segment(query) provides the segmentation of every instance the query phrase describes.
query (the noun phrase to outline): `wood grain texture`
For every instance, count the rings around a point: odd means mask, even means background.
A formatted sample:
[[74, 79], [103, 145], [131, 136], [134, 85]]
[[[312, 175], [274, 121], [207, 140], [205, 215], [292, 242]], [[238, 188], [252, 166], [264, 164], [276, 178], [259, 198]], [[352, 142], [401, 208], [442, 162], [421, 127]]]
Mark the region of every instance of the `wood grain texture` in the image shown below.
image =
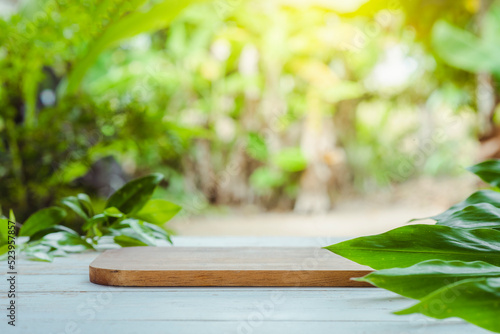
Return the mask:
[[[56, 323], [52, 321], [41, 320], [21, 322], [17, 329], [19, 333], [40, 334], [54, 333], [54, 328], [60, 329], [58, 333], [70, 333], [74, 328], [76, 333], [109, 333], [132, 334], [142, 333], [155, 334], [191, 334], [195, 333], [212, 334], [241, 334], [245, 333], [264, 334], [302, 334], [306, 333], [317, 334], [442, 334], [489, 334], [485, 331], [458, 321], [434, 322], [419, 319], [421, 323], [409, 325], [409, 322], [379, 321], [355, 321], [349, 322], [341, 321], [337, 322], [327, 321], [274, 321], [270, 320], [262, 321], [258, 320], [222, 321], [198, 321], [194, 320], [182, 321], [176, 320], [172, 321], [158, 320], [147, 321], [143, 320], [128, 320], [116, 321], [96, 320], [85, 322], [77, 322], [74, 327], [68, 326], [71, 322]], [[65, 330], [65, 324], [70, 330]], [[17, 333], [14, 329], [11, 333]]]
[[357, 264], [318, 247], [211, 247], [207, 248], [195, 247], [133, 247], [106, 251], [90, 264], [89, 271], [90, 281], [96, 284], [118, 286], [166, 286], [175, 287], [186, 286], [211, 287], [222, 286], [233, 287], [237, 286], [256, 287], [338, 287], [371, 286], [367, 283], [352, 281], [351, 277], [360, 277], [372, 272], [370, 268]]
[[[438, 321], [416, 314], [408, 316], [396, 316], [390, 312], [412, 306], [415, 301], [400, 297], [391, 292], [376, 288], [318, 287], [116, 287], [93, 284], [88, 280], [89, 264], [100, 255], [94, 251], [81, 254], [73, 254], [67, 257], [56, 258], [53, 263], [19, 260], [17, 285], [19, 318], [15, 328], [0, 320], [0, 333], [27, 333], [31, 334], [64, 333], [108, 333], [135, 334], [139, 333], [160, 334], [170, 333], [181, 334], [201, 333], [212, 334], [228, 333], [233, 334], [249, 333], [256, 334], [280, 333], [349, 334], [419, 334], [423, 333], [442, 334], [480, 334], [486, 331], [457, 319]], [[320, 247], [341, 241], [341, 239], [272, 237], [195, 237], [173, 236], [175, 246], [198, 247]], [[6, 294], [0, 294], [0, 307], [5, 310], [9, 301]], [[0, 284], [0, 291], [7, 291], [7, 281], [3, 278]], [[7, 267], [3, 266], [4, 273]]]

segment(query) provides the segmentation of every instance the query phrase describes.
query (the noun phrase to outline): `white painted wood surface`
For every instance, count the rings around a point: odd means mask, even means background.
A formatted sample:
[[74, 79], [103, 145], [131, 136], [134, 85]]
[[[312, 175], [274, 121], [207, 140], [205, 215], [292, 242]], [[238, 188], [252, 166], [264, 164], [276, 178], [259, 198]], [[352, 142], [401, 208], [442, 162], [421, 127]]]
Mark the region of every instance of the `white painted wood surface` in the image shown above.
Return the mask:
[[[0, 333], [44, 333], [109, 333], [177, 333], [181, 334], [202, 333], [287, 333], [365, 333], [373, 334], [436, 333], [473, 334], [487, 332], [456, 319], [438, 321], [418, 315], [396, 316], [390, 312], [412, 305], [413, 301], [377, 288], [142, 288], [110, 287], [91, 284], [88, 279], [88, 266], [98, 253], [86, 253], [56, 259], [53, 264], [21, 260], [18, 264], [17, 305], [17, 324], [15, 328], [7, 325], [6, 314], [7, 299], [6, 266], [3, 262], [0, 302]], [[341, 240], [337, 239], [261, 237], [178, 237], [173, 239], [177, 246], [200, 246], [204, 247], [225, 246], [325, 246]]]

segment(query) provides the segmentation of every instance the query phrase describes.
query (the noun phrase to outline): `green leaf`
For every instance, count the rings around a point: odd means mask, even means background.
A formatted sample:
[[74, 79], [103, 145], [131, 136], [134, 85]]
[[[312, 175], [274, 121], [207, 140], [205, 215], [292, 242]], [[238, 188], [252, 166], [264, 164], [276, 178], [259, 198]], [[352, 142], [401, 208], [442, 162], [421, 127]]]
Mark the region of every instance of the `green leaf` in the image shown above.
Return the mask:
[[452, 261], [430, 260], [421, 262], [407, 268], [395, 268], [379, 270], [361, 278], [355, 279], [358, 281], [368, 282], [378, 287], [386, 289], [407, 297], [418, 299], [422, 298], [432, 292], [452, 283], [466, 279], [486, 277], [500, 277], [500, 268], [484, 262], [478, 261], [472, 262]]
[[8, 251], [8, 245], [4, 245], [0, 247], [0, 256], [6, 254]]
[[39, 231], [43, 230], [58, 224], [66, 217], [66, 211], [60, 208], [56, 207], [50, 207], [38, 211], [31, 215], [22, 226], [19, 232], [19, 236], [30, 236], [34, 234]]
[[90, 198], [87, 194], [81, 193], [80, 192], [77, 196], [78, 199], [82, 208], [84, 208], [85, 211], [88, 217], [92, 217], [94, 214], [94, 212], [92, 204]]
[[138, 239], [152, 246], [156, 246], [157, 244], [152, 232], [146, 227], [138, 221], [134, 220], [129, 223], [131, 228], [138, 235]]
[[413, 306], [404, 310], [394, 313], [401, 315], [420, 313], [438, 319], [443, 319], [453, 317], [458, 317], [483, 328], [495, 332], [500, 333], [500, 322], [498, 318], [500, 311], [500, 278], [481, 278], [464, 280], [444, 287], [434, 292], [423, 298], [420, 302]]
[[254, 171], [250, 177], [250, 184], [256, 189], [260, 191], [264, 191], [268, 190], [282, 186], [286, 183], [287, 179], [284, 172], [280, 170], [264, 166], [258, 168]]
[[140, 211], [133, 215], [133, 217], [154, 224], [159, 225], [163, 225], [175, 216], [182, 208], [178, 205], [168, 201], [160, 199], [154, 199], [149, 201], [145, 205]]
[[449, 220], [450, 218], [455, 212], [463, 210], [465, 207], [476, 204], [487, 203], [497, 208], [500, 208], [500, 193], [495, 191], [489, 190], [481, 190], [476, 192], [471, 195], [465, 200], [459, 203], [454, 205], [446, 211], [438, 215], [429, 218], [439, 221]]
[[91, 230], [92, 234], [91, 232], [90, 236], [96, 236], [100, 238], [101, 237], [104, 235], [103, 231], [101, 231], [100, 226], [96, 225], [92, 225]]
[[115, 207], [109, 207], [104, 210], [104, 215], [108, 217], [119, 218], [126, 216], [121, 212]]
[[500, 160], [489, 160], [467, 168], [467, 170], [475, 174], [479, 177], [485, 182], [495, 187], [500, 187]]
[[259, 161], [266, 162], [268, 158], [268, 149], [266, 144], [264, 138], [257, 133], [249, 133], [247, 139], [247, 151], [250, 156], [255, 159]]
[[114, 236], [126, 236], [138, 240], [146, 245], [153, 246], [157, 246], [159, 240], [165, 240], [170, 242], [169, 238], [166, 232], [159, 227], [155, 225], [146, 223], [136, 219], [129, 218], [113, 224], [110, 230]]
[[0, 244], [4, 244], [8, 239], [8, 224], [9, 220], [6, 218], [0, 218]]
[[89, 217], [87, 213], [82, 206], [79, 199], [77, 197], [71, 196], [70, 197], [66, 197], [61, 200], [61, 203], [69, 208], [73, 211], [79, 216], [85, 220], [87, 220]]
[[123, 247], [132, 247], [143, 246], [147, 246], [149, 245], [135, 238], [123, 235], [119, 235], [114, 237], [114, 242], [119, 245]]
[[493, 68], [499, 65], [500, 63], [494, 56], [495, 53], [491, 53], [491, 48], [482, 44], [478, 37], [469, 32], [453, 26], [447, 22], [441, 21], [435, 24], [432, 33], [432, 45], [439, 56], [449, 64], [455, 67], [469, 71], [474, 72], [488, 71]]
[[282, 170], [290, 172], [297, 172], [301, 171], [305, 169], [307, 165], [307, 161], [305, 157], [300, 148], [296, 147], [291, 147], [293, 148], [288, 148], [283, 150], [274, 156], [273, 161], [276, 165], [280, 167]]
[[46, 245], [58, 250], [69, 253], [78, 253], [88, 249], [92, 249], [92, 245], [88, 243], [85, 239], [77, 234], [70, 233], [65, 231], [63, 232], [59, 232], [53, 233], [46, 235], [41, 239], [41, 244]]
[[500, 209], [488, 203], [481, 203], [468, 206], [460, 211], [456, 211], [450, 216], [444, 219], [438, 219], [436, 224], [459, 228], [489, 228], [500, 229]]
[[82, 226], [82, 230], [85, 231], [91, 230], [90, 229], [94, 226], [107, 221], [107, 217], [103, 214], [99, 214], [94, 216], [90, 219]]
[[38, 243], [34, 244], [27, 244], [22, 250], [26, 257], [30, 259], [30, 260], [48, 262], [52, 262], [54, 257], [50, 252], [53, 248], [49, 246], [40, 244], [41, 243]]
[[52, 262], [54, 258], [54, 256], [49, 253], [41, 252], [29, 252], [31, 253], [27, 253], [26, 255], [30, 260], [35, 261], [48, 262]]
[[122, 233], [126, 233], [125, 231], [129, 232], [128, 236], [134, 237], [148, 245], [153, 246], [157, 246], [156, 241], [152, 234], [150, 230], [145, 227], [141, 222], [135, 219], [128, 219], [123, 222], [123, 224], [128, 224], [130, 227], [130, 229], [123, 229], [119, 231]]
[[150, 234], [156, 239], [165, 240], [169, 242], [171, 244], [173, 243], [169, 235], [171, 232], [159, 226], [145, 222], [142, 222], [143, 226], [149, 230], [150, 230]]
[[61, 84], [59, 94], [61, 95], [65, 93], [70, 94], [75, 93], [88, 70], [95, 62], [101, 53], [108, 48], [117, 44], [123, 40], [145, 32], [157, 30], [169, 25], [171, 21], [177, 17], [181, 11], [189, 5], [197, 1], [191, 0], [185, 1], [165, 0], [146, 11], [139, 11], [133, 12], [125, 16], [108, 26], [97, 39], [91, 43], [85, 56], [77, 62], [68, 77], [66, 81]]
[[423, 225], [419, 224], [400, 227], [382, 234], [353, 239], [329, 246], [324, 248], [358, 263], [369, 266], [375, 269], [384, 269], [396, 267], [408, 267], [423, 261], [436, 259], [443, 260], [458, 260], [467, 262], [476, 261], [483, 261], [498, 266], [500, 265], [500, 231], [489, 229], [459, 229], [437, 225]]
[[29, 240], [31, 242], [36, 241], [41, 239], [47, 235], [53, 233], [61, 232], [65, 232], [78, 236], [77, 232], [65, 226], [60, 225], [56, 225], [40, 231], [39, 231], [32, 235]]
[[145, 204], [149, 201], [156, 187], [164, 177], [160, 174], [156, 173], [131, 181], [115, 192], [107, 201], [105, 208], [115, 207], [121, 212], [128, 214], [132, 214], [140, 211]]

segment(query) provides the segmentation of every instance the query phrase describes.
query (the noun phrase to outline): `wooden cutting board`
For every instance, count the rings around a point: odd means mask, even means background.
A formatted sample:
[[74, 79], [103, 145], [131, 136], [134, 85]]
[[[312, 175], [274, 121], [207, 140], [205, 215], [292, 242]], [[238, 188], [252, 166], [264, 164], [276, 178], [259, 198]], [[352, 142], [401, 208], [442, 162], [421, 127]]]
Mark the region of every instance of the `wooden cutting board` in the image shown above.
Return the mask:
[[97, 284], [117, 286], [168, 286], [172, 287], [187, 286], [210, 286], [285, 287], [340, 287], [371, 286], [366, 283], [352, 281], [351, 278], [364, 276], [372, 271], [369, 267], [359, 265], [322, 248], [310, 247], [211, 247], [207, 248], [195, 247], [132, 247], [105, 251], [90, 264], [90, 281]]

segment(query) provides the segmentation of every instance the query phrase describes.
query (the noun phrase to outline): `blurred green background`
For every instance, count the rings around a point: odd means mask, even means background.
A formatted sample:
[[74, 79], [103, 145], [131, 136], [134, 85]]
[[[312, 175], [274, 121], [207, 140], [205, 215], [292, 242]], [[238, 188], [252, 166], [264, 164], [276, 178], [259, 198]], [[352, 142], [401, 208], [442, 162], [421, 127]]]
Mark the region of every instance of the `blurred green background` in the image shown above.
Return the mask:
[[214, 207], [235, 207], [251, 205], [263, 211], [327, 212], [342, 196], [361, 196], [421, 178], [460, 177], [463, 167], [483, 158], [500, 157], [500, 137], [497, 126], [498, 85], [500, 68], [500, 3], [482, 0], [410, 0], [406, 1], [276, 0], [156, 1], [132, 0], [66, 0], [28, 1], [0, 0], [0, 204], [5, 213], [12, 208], [20, 222], [38, 209], [55, 204], [59, 198], [85, 191], [98, 203], [132, 178], [158, 171], [167, 177], [156, 194], [183, 206], [187, 214], [201, 214]]

